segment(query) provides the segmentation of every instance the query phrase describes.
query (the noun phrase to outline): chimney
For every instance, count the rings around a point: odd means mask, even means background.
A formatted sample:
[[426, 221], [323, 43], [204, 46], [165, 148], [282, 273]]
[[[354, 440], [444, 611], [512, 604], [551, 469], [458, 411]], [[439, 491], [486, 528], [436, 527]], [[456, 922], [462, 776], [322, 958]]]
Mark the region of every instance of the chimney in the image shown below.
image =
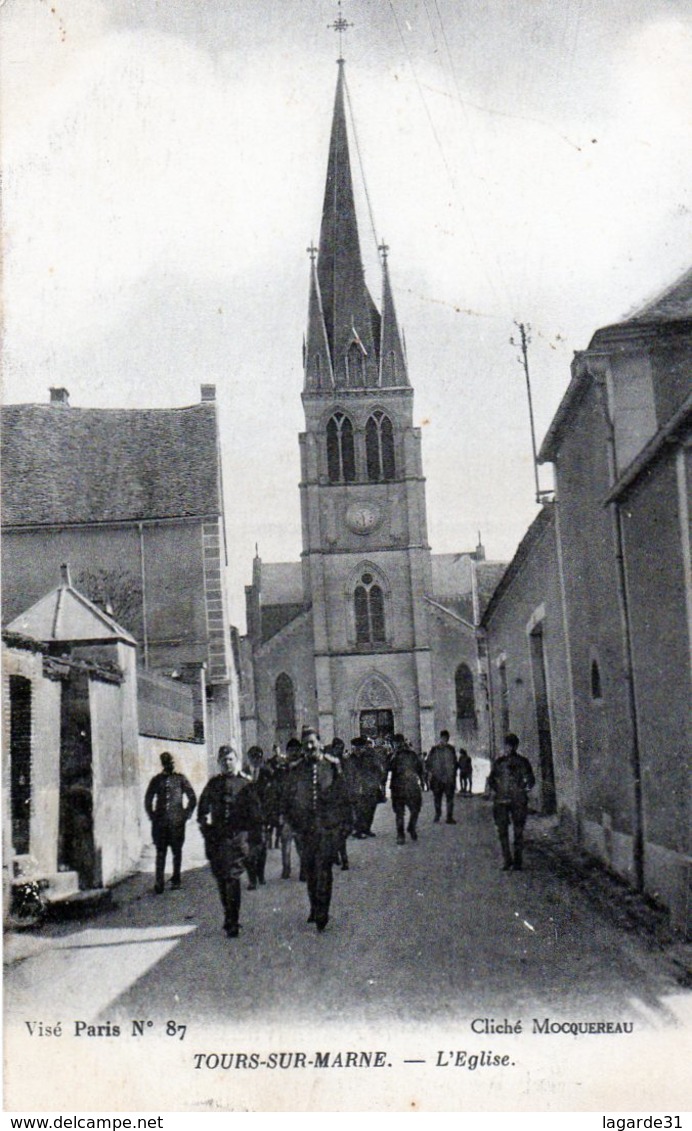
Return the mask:
[[480, 562], [485, 561], [485, 549], [482, 543], [481, 538], [481, 533], [479, 530], [478, 535], [478, 543], [476, 547], [475, 554], [475, 560]]
[[214, 402], [216, 399], [216, 388], [215, 384], [201, 384], [201, 402]]
[[71, 579], [69, 566], [67, 563], [63, 563], [60, 568], [61, 580], [61, 586], [66, 587], [71, 587]]
[[49, 389], [50, 395], [50, 404], [60, 404], [69, 405], [69, 393], [66, 388], [58, 387], [52, 387]]

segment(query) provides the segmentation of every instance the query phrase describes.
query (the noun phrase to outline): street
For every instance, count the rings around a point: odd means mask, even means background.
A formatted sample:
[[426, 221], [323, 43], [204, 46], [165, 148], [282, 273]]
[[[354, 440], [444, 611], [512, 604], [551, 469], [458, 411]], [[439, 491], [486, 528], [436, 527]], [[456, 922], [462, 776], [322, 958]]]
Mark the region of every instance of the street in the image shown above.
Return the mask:
[[523, 1016], [630, 1020], [656, 1028], [684, 1020], [689, 1003], [660, 957], [645, 941], [597, 911], [584, 888], [556, 875], [549, 854], [541, 849], [542, 821], [529, 818], [524, 872], [503, 873], [490, 807], [480, 796], [456, 801], [457, 826], [432, 823], [432, 797], [426, 795], [419, 825], [420, 841], [397, 846], [390, 804], [380, 805], [375, 824], [377, 838], [349, 841], [351, 871], [335, 868], [331, 920], [323, 936], [307, 923], [307, 894], [294, 866], [291, 881], [280, 879], [280, 851], [269, 851], [266, 888], [243, 893], [241, 938], [228, 941], [221, 929], [221, 912], [215, 884], [202, 860], [196, 828], [188, 838], [182, 890], [155, 897], [148, 873], [133, 877], [115, 890], [116, 907], [88, 921], [47, 925], [34, 932], [9, 937], [5, 947], [5, 1005], [7, 1021], [57, 1017], [80, 1018], [88, 1023], [177, 1016], [190, 1020], [335, 1021], [354, 1023], [445, 1022], [476, 1016], [499, 1019]]

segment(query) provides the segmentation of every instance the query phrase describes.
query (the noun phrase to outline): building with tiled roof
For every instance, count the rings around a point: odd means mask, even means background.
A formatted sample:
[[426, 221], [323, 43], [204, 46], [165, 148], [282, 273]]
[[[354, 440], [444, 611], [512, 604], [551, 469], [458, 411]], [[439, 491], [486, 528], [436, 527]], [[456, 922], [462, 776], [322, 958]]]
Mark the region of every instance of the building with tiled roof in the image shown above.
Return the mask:
[[110, 605], [116, 618], [137, 640], [141, 665], [150, 670], [173, 674], [196, 683], [204, 669], [213, 733], [219, 742], [238, 737], [236, 671], [231, 652], [225, 580], [226, 558], [222, 483], [214, 386], [204, 385], [199, 405], [162, 409], [96, 409], [71, 406], [66, 389], [51, 389], [51, 403], [6, 405], [2, 410], [2, 551], [5, 624], [47, 592], [63, 563], [68, 563], [77, 588], [102, 607]]

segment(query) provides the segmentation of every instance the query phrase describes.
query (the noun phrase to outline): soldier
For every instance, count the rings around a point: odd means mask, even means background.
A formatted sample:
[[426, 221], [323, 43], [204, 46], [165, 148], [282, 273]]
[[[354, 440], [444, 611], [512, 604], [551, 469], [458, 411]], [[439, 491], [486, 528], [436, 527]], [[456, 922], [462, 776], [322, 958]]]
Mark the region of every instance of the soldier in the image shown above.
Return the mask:
[[407, 828], [412, 841], [417, 841], [416, 823], [422, 806], [422, 777], [423, 769], [421, 757], [407, 744], [403, 735], [398, 734], [393, 737], [394, 751], [390, 762], [392, 807], [395, 815], [397, 834], [397, 844], [405, 844], [404, 825], [405, 811], [408, 807], [410, 816]]
[[[287, 742], [285, 757], [278, 768], [277, 775], [278, 801], [280, 813], [280, 837], [282, 857], [282, 879], [291, 879], [291, 845], [295, 841], [297, 852], [300, 860], [300, 847], [295, 832], [286, 814], [286, 794], [290, 770], [302, 756], [301, 744], [297, 738], [293, 737]], [[304, 880], [304, 874], [300, 878]]]
[[249, 837], [261, 830], [262, 816], [256, 792], [247, 776], [240, 772], [240, 757], [231, 746], [220, 746], [218, 759], [220, 772], [207, 783], [200, 799], [198, 811], [198, 820], [212, 872], [217, 883], [224, 913], [224, 930], [229, 938], [237, 938], [240, 930], [239, 916], [241, 901], [241, 877], [246, 866], [249, 852]]
[[188, 780], [183, 774], [175, 772], [173, 756], [168, 752], [163, 752], [160, 757], [162, 771], [151, 779], [145, 795], [144, 806], [152, 825], [152, 837], [156, 850], [155, 879], [154, 893], [161, 894], [164, 890], [164, 879], [167, 850], [171, 847], [173, 867], [171, 887], [178, 890], [181, 885], [181, 865], [186, 823], [193, 814], [197, 801], [195, 792]]
[[382, 798], [382, 768], [375, 751], [369, 740], [361, 737], [352, 739], [353, 757], [357, 780], [354, 804], [354, 836], [359, 839], [377, 836], [371, 828], [378, 805]]
[[[535, 784], [535, 778], [530, 762], [518, 752], [519, 740], [516, 734], [508, 733], [504, 739], [505, 753], [496, 759], [489, 775], [488, 784], [493, 797], [493, 814], [504, 859], [503, 870], [522, 870], [523, 835], [528, 809], [528, 792]], [[510, 821], [514, 830], [513, 855], [510, 849], [509, 834]]]
[[341, 770], [349, 801], [349, 812], [342, 827], [336, 863], [340, 864], [342, 872], [350, 869], [348, 854], [347, 841], [353, 827], [353, 814], [351, 800], [351, 789], [352, 781], [350, 752], [346, 748], [344, 742], [339, 737], [335, 737], [332, 742], [331, 747], [332, 754], [338, 761]]
[[456, 824], [453, 814], [454, 810], [454, 798], [456, 782], [457, 761], [455, 749], [449, 742], [449, 734], [448, 730], [441, 730], [440, 735], [440, 741], [431, 750], [427, 759], [427, 767], [429, 775], [430, 787], [433, 793], [435, 812], [434, 822], [438, 823], [441, 817], [442, 797], [444, 796], [446, 804], [446, 824]]
[[461, 795], [471, 795], [472, 791], [472, 787], [473, 767], [471, 758], [465, 749], [460, 748], [458, 755], [459, 785]]
[[287, 816], [299, 839], [302, 867], [305, 871], [310, 903], [309, 923], [315, 922], [318, 932], [323, 932], [328, 923], [332, 888], [332, 868], [338, 852], [343, 828], [349, 817], [349, 803], [345, 784], [338, 765], [325, 757], [320, 744], [319, 736], [313, 728], [304, 727], [301, 736], [302, 757], [289, 773], [285, 802]]
[[246, 864], [249, 882], [247, 890], [256, 890], [258, 884], [264, 887], [267, 855], [267, 832], [266, 828], [267, 816], [265, 811], [266, 795], [271, 773], [265, 762], [263, 750], [258, 746], [252, 746], [248, 749], [246, 757], [249, 775], [255, 786], [256, 793], [262, 812], [262, 823], [259, 830], [252, 831], [249, 840], [250, 849]]

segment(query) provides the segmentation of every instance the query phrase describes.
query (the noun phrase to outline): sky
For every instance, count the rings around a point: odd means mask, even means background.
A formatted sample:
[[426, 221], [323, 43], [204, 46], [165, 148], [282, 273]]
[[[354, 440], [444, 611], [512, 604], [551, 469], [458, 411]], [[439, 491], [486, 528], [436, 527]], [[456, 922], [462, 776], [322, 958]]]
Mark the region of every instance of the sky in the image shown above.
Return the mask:
[[[333, 0], [5, 0], [0, 9], [2, 80], [4, 400], [46, 403], [50, 386], [65, 386], [75, 407], [165, 407], [198, 403], [201, 383], [216, 383], [224, 467], [231, 617], [241, 628], [255, 542], [264, 561], [295, 560], [301, 551], [298, 434], [302, 427], [302, 342], [307, 316], [309, 243], [318, 239], [338, 53]], [[633, 311], [689, 268], [692, 15], [684, 0], [342, 0], [349, 27], [343, 45], [354, 125], [351, 146], [366, 278], [377, 300], [381, 283], [375, 244], [385, 238], [398, 318], [405, 332], [416, 423], [422, 427], [430, 541], [434, 552], [469, 551], [481, 535], [489, 559], [509, 560], [536, 511], [526, 388], [513, 338], [518, 320], [531, 325], [529, 356], [539, 445], [568, 385], [573, 352], [586, 348], [594, 331]], [[551, 487], [551, 468], [543, 467], [540, 485]]]

